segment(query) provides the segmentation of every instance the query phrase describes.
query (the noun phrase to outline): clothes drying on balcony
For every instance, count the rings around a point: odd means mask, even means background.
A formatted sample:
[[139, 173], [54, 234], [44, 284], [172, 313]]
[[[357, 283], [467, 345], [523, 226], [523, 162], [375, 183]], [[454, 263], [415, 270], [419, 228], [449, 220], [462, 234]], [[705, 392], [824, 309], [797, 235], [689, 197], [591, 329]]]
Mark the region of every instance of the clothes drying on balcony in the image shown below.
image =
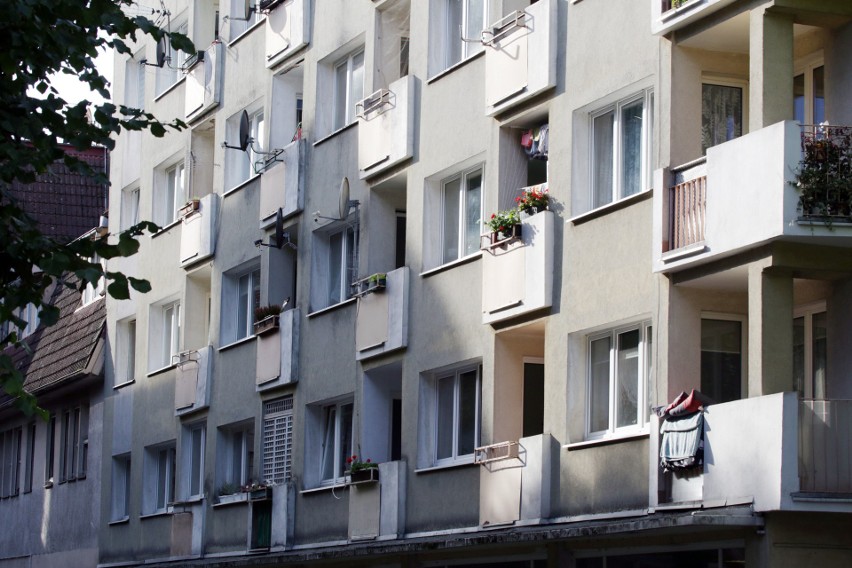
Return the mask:
[[703, 466], [703, 412], [699, 411], [684, 416], [667, 418], [661, 425], [660, 430], [662, 437], [660, 448], [661, 467], [666, 471], [675, 471]]
[[653, 410], [662, 418], [675, 417], [679, 417], [691, 414], [714, 403], [714, 400], [694, 389], [693, 388], [687, 396], [687, 392], [681, 392], [669, 405], [657, 407]]
[[547, 123], [539, 127], [523, 131], [521, 138], [521, 145], [525, 150], [530, 159], [548, 160], [549, 132], [549, 127]]

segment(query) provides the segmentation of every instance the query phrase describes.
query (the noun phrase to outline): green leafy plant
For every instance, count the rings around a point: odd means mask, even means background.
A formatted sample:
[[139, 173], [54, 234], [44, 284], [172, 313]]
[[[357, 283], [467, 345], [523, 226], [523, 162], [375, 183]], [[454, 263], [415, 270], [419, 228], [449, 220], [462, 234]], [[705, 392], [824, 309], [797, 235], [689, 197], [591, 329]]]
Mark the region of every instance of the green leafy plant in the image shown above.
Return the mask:
[[540, 185], [524, 188], [522, 195], [516, 198], [518, 209], [528, 214], [532, 214], [538, 211], [544, 210], [549, 206], [550, 197], [547, 188], [542, 189]]
[[489, 226], [492, 232], [505, 234], [511, 231], [512, 227], [520, 223], [519, 209], [510, 209], [512, 210], [500, 211], [492, 215], [488, 223]]
[[218, 489], [218, 495], [222, 496], [235, 494], [239, 492], [240, 488], [237, 484], [229, 483], [225, 483]]
[[812, 132], [804, 132], [802, 136], [802, 146], [803, 154], [796, 177], [795, 185], [800, 194], [799, 205], [803, 217], [849, 217], [852, 213], [852, 127], [833, 127], [824, 124]]
[[352, 455], [346, 459], [346, 463], [348, 467], [351, 474], [357, 473], [357, 472], [369, 469], [373, 469], [378, 468], [378, 464], [371, 461], [369, 458], [364, 461], [359, 460], [357, 455]]

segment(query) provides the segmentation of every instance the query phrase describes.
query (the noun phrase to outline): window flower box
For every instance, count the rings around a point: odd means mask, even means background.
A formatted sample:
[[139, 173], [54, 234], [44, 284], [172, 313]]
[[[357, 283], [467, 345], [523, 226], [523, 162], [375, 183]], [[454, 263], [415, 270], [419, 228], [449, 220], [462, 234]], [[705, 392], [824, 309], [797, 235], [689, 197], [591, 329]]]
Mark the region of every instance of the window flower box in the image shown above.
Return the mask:
[[272, 499], [272, 487], [264, 487], [252, 489], [248, 491], [249, 501], [264, 501]]
[[363, 469], [353, 472], [346, 472], [347, 485], [357, 485], [378, 483], [379, 479], [379, 471], [378, 467], [371, 467], [369, 468]]
[[254, 323], [253, 326], [255, 335], [261, 335], [275, 331], [279, 328], [279, 315], [271, 315]]
[[193, 214], [195, 212], [200, 208], [200, 198], [193, 198], [188, 201], [181, 207], [179, 212], [181, 217], [186, 217]]

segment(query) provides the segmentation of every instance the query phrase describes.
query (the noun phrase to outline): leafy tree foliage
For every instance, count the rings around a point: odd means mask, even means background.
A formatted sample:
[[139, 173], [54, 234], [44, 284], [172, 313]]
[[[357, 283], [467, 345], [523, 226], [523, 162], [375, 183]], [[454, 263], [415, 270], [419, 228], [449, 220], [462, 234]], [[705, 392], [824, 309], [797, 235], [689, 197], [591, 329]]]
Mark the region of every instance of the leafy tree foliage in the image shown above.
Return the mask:
[[[38, 307], [42, 326], [57, 322], [59, 310], [42, 302], [51, 284], [69, 285], [66, 277], [72, 273], [79, 277], [82, 287], [106, 277], [108, 294], [121, 300], [129, 297], [131, 287], [143, 293], [151, 289], [147, 281], [104, 270], [100, 264], [89, 260], [96, 255], [104, 259], [131, 255], [139, 249], [138, 236], [158, 229], [151, 222], [142, 222], [119, 235], [61, 243], [44, 235], [30, 216], [13, 199], [8, 189], [14, 181], [29, 183], [59, 160], [72, 170], [94, 177], [99, 182], [108, 183], [104, 173], [92, 169], [86, 162], [62, 151], [60, 140], [81, 151], [96, 146], [114, 148], [114, 136], [123, 130], [149, 130], [154, 136], [163, 136], [170, 129], [183, 129], [183, 122], [162, 123], [149, 113], [109, 102], [97, 105], [87, 101], [70, 105], [50, 83], [50, 77], [61, 73], [76, 76], [93, 91], [109, 100], [108, 84], [93, 63], [99, 49], [113, 49], [120, 54], [130, 54], [129, 44], [146, 36], [171, 42], [172, 48], [192, 52], [193, 45], [185, 36], [163, 30], [147, 17], [133, 15], [131, 0], [7, 0], [0, 16], [0, 322], [10, 322], [12, 331], [0, 339], [0, 351], [20, 343], [17, 328], [23, 328], [26, 322], [15, 316], [15, 310], [33, 304]], [[23, 390], [24, 376], [14, 366], [7, 352], [0, 353], [0, 389], [14, 398], [18, 407], [26, 413], [39, 412], [36, 399]], [[31, 96], [32, 89], [40, 96]]]

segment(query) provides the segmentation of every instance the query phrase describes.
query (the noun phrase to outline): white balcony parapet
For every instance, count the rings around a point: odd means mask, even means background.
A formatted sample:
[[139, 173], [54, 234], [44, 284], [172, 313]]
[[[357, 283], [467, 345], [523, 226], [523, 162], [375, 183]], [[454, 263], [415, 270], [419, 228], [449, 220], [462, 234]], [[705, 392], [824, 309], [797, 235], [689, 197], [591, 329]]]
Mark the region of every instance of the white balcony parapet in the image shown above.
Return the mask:
[[735, 2], [737, 0], [651, 0], [651, 25], [652, 33], [659, 35], [671, 32], [716, 12]]
[[356, 324], [356, 360], [361, 360], [406, 347], [408, 336], [408, 305], [409, 267], [402, 267], [388, 273], [386, 287], [380, 291], [359, 296]]
[[801, 455], [799, 460], [800, 466], [800, 492], [807, 493], [829, 494], [834, 493], [852, 495], [852, 400], [802, 400], [801, 404], [800, 421], [800, 441]]
[[175, 415], [179, 416], [205, 408], [209, 405], [210, 389], [210, 383], [212, 375], [211, 347], [207, 346], [202, 348], [183, 352], [175, 356], [173, 361], [176, 365], [175, 388]]
[[276, 158], [276, 162], [263, 172], [260, 181], [260, 207], [259, 216], [261, 229], [267, 226], [273, 221], [279, 208], [281, 208], [284, 219], [302, 211], [304, 204], [304, 194], [305, 154], [306, 140], [299, 139], [286, 146]]
[[415, 99], [414, 76], [408, 75], [391, 83], [388, 88], [377, 91], [356, 104], [356, 112], [359, 120], [358, 135], [358, 161], [360, 178], [365, 179], [385, 170], [413, 156], [414, 150], [414, 135]]
[[349, 513], [348, 534], [350, 541], [369, 540], [380, 538], [397, 538], [403, 535], [405, 523], [405, 505], [406, 485], [405, 481], [406, 463], [401, 461], [393, 461], [379, 464], [379, 483], [352, 485], [349, 492]]
[[482, 258], [483, 273], [482, 308], [484, 325], [498, 322], [552, 306], [553, 293], [552, 286], [553, 279], [554, 212], [544, 211], [523, 220], [521, 224], [521, 238], [499, 246], [488, 247]]
[[268, 11], [265, 24], [265, 48], [266, 66], [270, 68], [297, 52], [310, 43], [311, 37], [311, 27], [310, 23], [311, 5], [310, 0], [285, 0], [281, 2], [275, 2]]
[[279, 316], [279, 326], [277, 331], [265, 333], [257, 336], [257, 345], [256, 390], [260, 391], [298, 382], [299, 339], [300, 327], [300, 311], [297, 307], [283, 312]]
[[212, 256], [215, 254], [216, 234], [218, 225], [219, 205], [219, 195], [211, 193], [201, 198], [198, 209], [190, 212], [182, 218], [182, 227], [180, 249], [180, 263], [182, 267], [187, 267]]
[[514, 12], [494, 23], [481, 33], [486, 53], [486, 115], [493, 116], [520, 102], [525, 101], [556, 85], [556, 31], [558, 3], [554, 0], [542, 0], [521, 11]]
[[222, 90], [222, 70], [224, 58], [222, 56], [222, 43], [218, 40], [213, 42], [206, 51], [199, 52], [199, 56], [194, 65], [187, 70], [185, 102], [185, 117], [188, 122], [192, 122], [204, 115], [219, 104]]

